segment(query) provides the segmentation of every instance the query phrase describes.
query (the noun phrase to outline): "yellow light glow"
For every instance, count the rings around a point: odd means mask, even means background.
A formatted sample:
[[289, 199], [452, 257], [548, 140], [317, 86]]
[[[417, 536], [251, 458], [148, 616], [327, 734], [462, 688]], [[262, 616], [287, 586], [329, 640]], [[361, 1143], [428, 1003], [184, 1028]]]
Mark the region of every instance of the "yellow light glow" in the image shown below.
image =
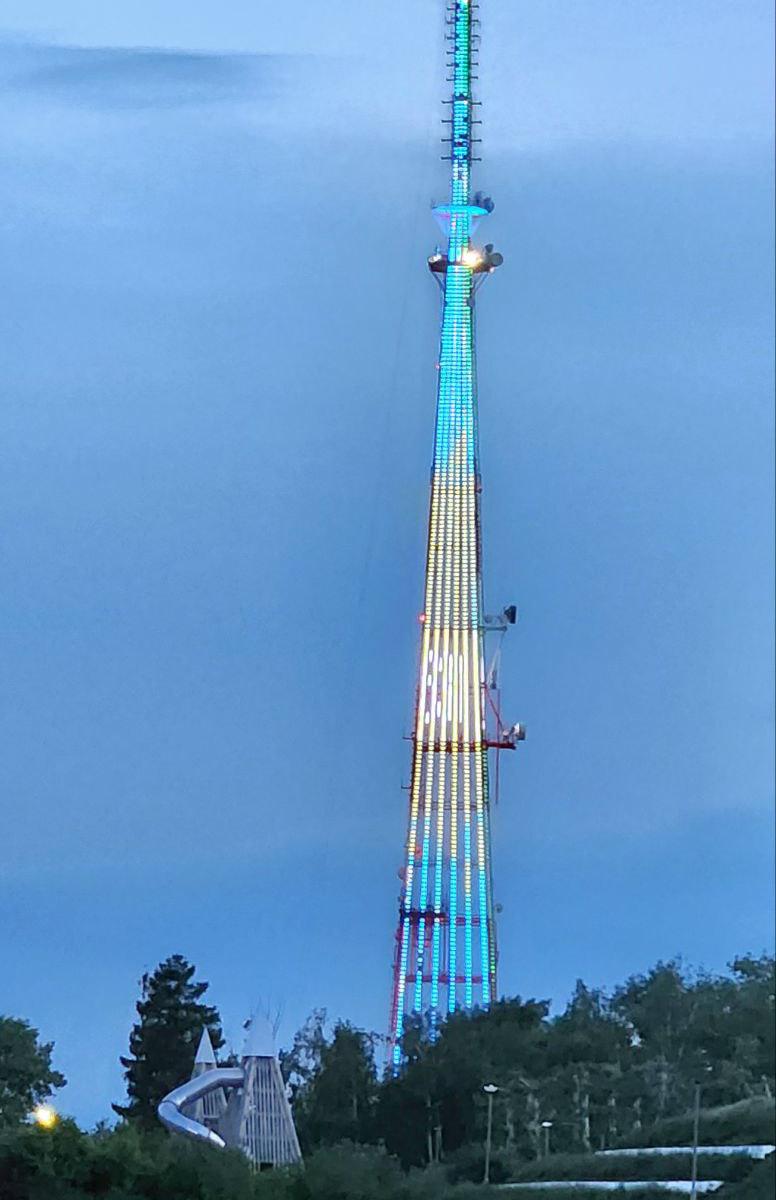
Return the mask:
[[56, 1111], [52, 1106], [45, 1104], [41, 1104], [34, 1109], [32, 1115], [36, 1124], [45, 1129], [52, 1129], [57, 1123], [58, 1119], [58, 1115]]
[[475, 249], [469, 248], [463, 252], [462, 261], [467, 267], [474, 268], [482, 262], [482, 255]]

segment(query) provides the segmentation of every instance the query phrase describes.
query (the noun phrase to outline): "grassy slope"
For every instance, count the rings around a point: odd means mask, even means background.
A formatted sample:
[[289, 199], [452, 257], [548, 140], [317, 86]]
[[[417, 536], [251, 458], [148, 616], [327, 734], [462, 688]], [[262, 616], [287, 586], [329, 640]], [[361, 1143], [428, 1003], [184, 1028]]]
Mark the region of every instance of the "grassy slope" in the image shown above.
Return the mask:
[[[526, 1164], [517, 1169], [511, 1177], [514, 1182], [581, 1180], [633, 1181], [646, 1180], [689, 1179], [691, 1175], [691, 1155], [605, 1157], [592, 1155], [557, 1155], [536, 1163]], [[699, 1132], [699, 1140], [702, 1145], [776, 1144], [776, 1104], [765, 1098], [754, 1098], [737, 1104], [702, 1111]], [[773, 1157], [763, 1162], [739, 1156], [703, 1155], [698, 1160], [698, 1179], [722, 1179], [726, 1182], [718, 1194], [721, 1200], [773, 1200]], [[693, 1117], [689, 1115], [660, 1122], [637, 1137], [623, 1142], [623, 1146], [677, 1146], [691, 1144]], [[552, 1192], [553, 1200], [561, 1200], [574, 1194], [557, 1190]], [[585, 1200], [594, 1200], [594, 1194], [585, 1192]]]
[[[552, 1156], [537, 1163], [527, 1164], [512, 1175], [513, 1181], [546, 1180], [582, 1180], [589, 1179], [614, 1181], [691, 1179], [691, 1154], [660, 1156], [630, 1156], [621, 1158], [591, 1155], [562, 1155]], [[738, 1156], [719, 1156], [707, 1155], [698, 1158], [698, 1179], [742, 1180], [753, 1169], [751, 1160]]]
[[[699, 1131], [699, 1141], [701, 1145], [776, 1144], [776, 1101], [762, 1097], [755, 1097], [734, 1104], [712, 1109], [702, 1110]], [[691, 1144], [693, 1132], [693, 1116], [691, 1112], [682, 1116], [658, 1122], [638, 1135], [632, 1135], [620, 1141], [620, 1146], [666, 1146]]]

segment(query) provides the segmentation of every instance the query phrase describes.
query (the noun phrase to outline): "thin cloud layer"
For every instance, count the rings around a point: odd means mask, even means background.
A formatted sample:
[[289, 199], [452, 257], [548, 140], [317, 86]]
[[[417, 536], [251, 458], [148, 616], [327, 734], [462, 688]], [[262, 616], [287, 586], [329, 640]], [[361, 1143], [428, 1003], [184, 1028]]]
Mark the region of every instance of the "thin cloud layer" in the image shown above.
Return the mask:
[[4, 90], [24, 96], [96, 110], [162, 108], [233, 103], [243, 99], [266, 99], [279, 91], [281, 77], [293, 60], [288, 56], [197, 53], [176, 50], [62, 47], [17, 43], [0, 47], [0, 59]]

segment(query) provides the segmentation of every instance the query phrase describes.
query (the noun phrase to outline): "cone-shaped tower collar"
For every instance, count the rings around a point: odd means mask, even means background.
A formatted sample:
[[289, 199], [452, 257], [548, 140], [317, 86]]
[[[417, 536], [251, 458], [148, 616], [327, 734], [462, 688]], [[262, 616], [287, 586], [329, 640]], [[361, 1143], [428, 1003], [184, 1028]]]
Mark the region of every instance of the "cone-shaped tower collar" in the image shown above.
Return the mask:
[[195, 1065], [200, 1065], [215, 1066], [216, 1062], [215, 1054], [212, 1045], [207, 1028], [206, 1026], [203, 1030], [195, 1059]]

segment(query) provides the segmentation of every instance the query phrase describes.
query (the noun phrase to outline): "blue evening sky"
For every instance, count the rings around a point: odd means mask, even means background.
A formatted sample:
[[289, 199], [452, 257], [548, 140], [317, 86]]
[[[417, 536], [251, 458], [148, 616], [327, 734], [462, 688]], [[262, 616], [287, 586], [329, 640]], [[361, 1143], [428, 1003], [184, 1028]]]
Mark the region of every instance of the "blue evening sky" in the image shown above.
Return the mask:
[[[437, 298], [423, 261], [437, 239], [428, 204], [446, 191], [437, 124], [443, 95], [442, 0], [361, 0], [332, 7], [307, 0], [132, 0], [5, 0], [0, 41], [2, 297], [3, 674], [0, 1012], [27, 1017], [56, 1045], [55, 1060], [71, 1080], [60, 1104], [89, 1125], [124, 1094], [120, 1073], [140, 975], [172, 951], [187, 954], [210, 983], [232, 1039], [257, 1003], [282, 1005], [284, 1039], [315, 1005], [381, 1031], [387, 1016], [407, 769], [434, 400]], [[486, 230], [507, 261], [481, 293], [479, 335], [486, 597], [491, 609], [516, 600], [522, 617], [504, 652], [505, 710], [528, 725], [528, 741], [506, 763], [494, 831], [503, 992], [565, 1000], [578, 976], [604, 987], [675, 953], [710, 969], [772, 946], [772, 21], [770, 0], [482, 0], [483, 160], [476, 179], [497, 201]]]

